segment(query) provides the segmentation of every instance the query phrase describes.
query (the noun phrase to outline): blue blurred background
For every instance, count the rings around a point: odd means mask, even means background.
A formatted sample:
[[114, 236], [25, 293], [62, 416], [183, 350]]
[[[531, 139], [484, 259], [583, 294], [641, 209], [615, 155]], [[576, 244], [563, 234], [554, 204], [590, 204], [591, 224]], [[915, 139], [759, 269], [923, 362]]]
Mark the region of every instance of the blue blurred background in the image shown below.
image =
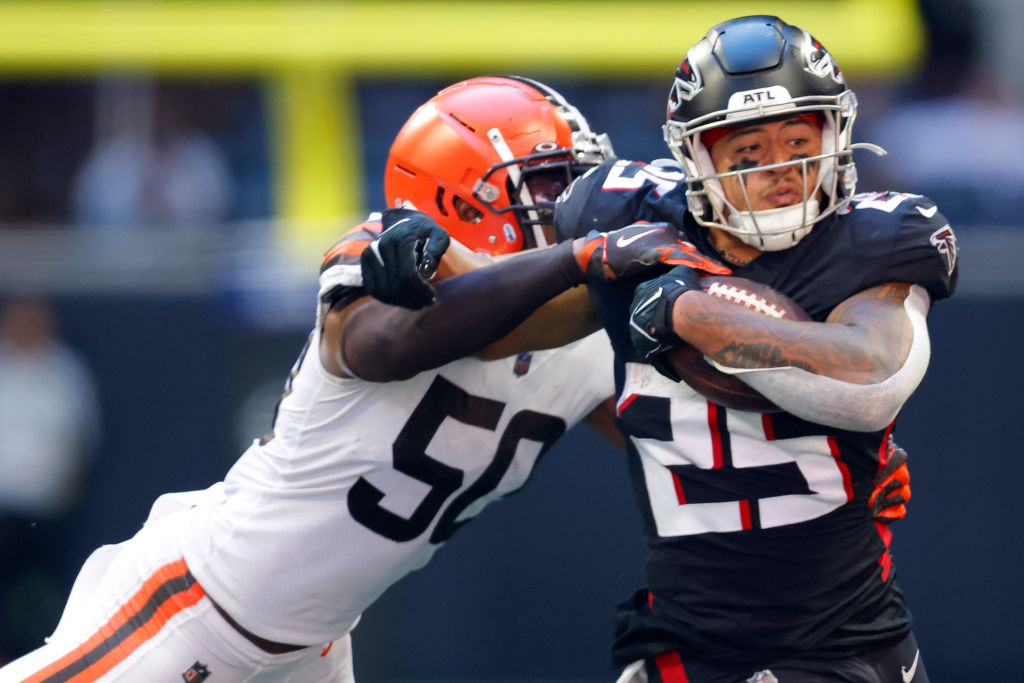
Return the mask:
[[[710, 24], [740, 14], [769, 12], [809, 29], [833, 52], [862, 102], [854, 139], [882, 143], [889, 157], [860, 160], [861, 190], [893, 189], [931, 195], [950, 220], [962, 247], [960, 291], [931, 314], [933, 361], [924, 383], [904, 411], [897, 437], [910, 453], [914, 495], [909, 517], [894, 527], [893, 554], [932, 679], [938, 683], [1020, 681], [1022, 515], [1016, 502], [1024, 471], [1018, 428], [1023, 375], [1014, 356], [1024, 345], [1024, 233], [1024, 4], [1011, 0], [832, 0], [817, 2], [589, 2], [417, 3], [68, 1], [0, 4], [0, 662], [33, 646], [52, 629], [77, 568], [93, 547], [131, 536], [160, 492], [201, 488], [220, 478], [252, 438], [267, 430], [274, 402], [312, 322], [318, 254], [369, 210], [383, 207], [383, 169], [390, 141], [413, 109], [449, 82], [484, 73], [518, 73], [547, 81], [581, 109], [595, 129], [610, 133], [619, 157], [648, 160], [668, 155], [660, 137], [667, 91], [677, 61]], [[426, 568], [406, 578], [369, 610], [354, 634], [357, 678], [364, 683], [435, 681], [610, 681], [611, 609], [643, 581], [641, 527], [621, 454], [578, 427], [546, 455], [530, 485], [465, 528]]]

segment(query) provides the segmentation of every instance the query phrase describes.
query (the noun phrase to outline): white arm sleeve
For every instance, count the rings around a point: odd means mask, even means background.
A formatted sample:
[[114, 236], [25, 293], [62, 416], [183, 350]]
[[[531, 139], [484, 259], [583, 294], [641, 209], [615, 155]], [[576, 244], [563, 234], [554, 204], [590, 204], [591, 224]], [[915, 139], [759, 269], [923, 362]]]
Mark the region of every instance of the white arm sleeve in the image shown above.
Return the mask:
[[716, 368], [726, 373], [735, 375], [787, 412], [809, 421], [851, 431], [876, 431], [882, 429], [893, 420], [905, 402], [917, 387], [925, 374], [930, 356], [930, 343], [926, 321], [926, 316], [930, 303], [930, 297], [922, 287], [914, 284], [904, 302], [904, 307], [911, 322], [913, 338], [907, 358], [901, 368], [882, 382], [862, 385], [814, 374], [795, 367], [766, 368], [752, 370], [729, 368], [708, 359]]

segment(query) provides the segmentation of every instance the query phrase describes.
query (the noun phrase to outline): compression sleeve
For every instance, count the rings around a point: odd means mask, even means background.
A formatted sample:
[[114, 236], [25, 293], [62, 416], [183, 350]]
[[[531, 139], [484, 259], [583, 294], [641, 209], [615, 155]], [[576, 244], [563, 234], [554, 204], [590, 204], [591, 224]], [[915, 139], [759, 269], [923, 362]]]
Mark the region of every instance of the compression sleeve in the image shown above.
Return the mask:
[[472, 354], [508, 334], [537, 308], [555, 296], [583, 282], [584, 278], [573, 254], [573, 242], [569, 241], [553, 247], [523, 254], [441, 281], [435, 285], [436, 300], [433, 305], [414, 311], [371, 300], [355, 310], [345, 322], [341, 338], [341, 358], [354, 376], [367, 380], [379, 382], [406, 379], [418, 373]]
[[782, 409], [805, 420], [846, 430], [869, 432], [883, 429], [894, 419], [905, 402], [923, 379], [930, 357], [930, 343], [926, 320], [930, 297], [920, 285], [914, 285], [903, 304], [912, 325], [913, 338], [907, 358], [899, 370], [882, 382], [862, 385], [810, 373], [795, 367], [786, 367], [745, 370], [730, 368], [708, 359], [719, 370], [736, 376], [771, 400]]

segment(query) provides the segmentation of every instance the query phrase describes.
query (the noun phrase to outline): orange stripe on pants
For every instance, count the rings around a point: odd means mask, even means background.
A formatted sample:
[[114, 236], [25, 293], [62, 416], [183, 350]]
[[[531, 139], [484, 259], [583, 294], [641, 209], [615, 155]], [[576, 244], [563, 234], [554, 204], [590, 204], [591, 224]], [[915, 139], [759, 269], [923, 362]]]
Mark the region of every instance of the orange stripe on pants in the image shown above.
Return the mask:
[[[93, 683], [116, 666], [161, 630], [168, 620], [183, 610], [196, 604], [205, 594], [201, 586], [192, 579], [184, 560], [180, 559], [158, 569], [124, 605], [96, 633], [70, 653], [25, 680], [21, 683]], [[170, 593], [165, 597], [157, 594], [160, 590], [168, 588], [169, 582], [187, 580], [192, 583], [186, 588]], [[159, 604], [153, 605], [153, 601], [162, 599]]]

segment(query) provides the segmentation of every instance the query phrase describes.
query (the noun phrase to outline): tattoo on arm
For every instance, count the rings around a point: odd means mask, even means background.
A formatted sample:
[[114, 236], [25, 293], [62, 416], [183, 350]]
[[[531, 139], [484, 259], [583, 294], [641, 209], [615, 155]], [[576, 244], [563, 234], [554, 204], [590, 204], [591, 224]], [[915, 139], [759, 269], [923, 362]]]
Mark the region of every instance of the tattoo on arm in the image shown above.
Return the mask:
[[731, 305], [695, 297], [688, 299], [696, 305], [686, 306], [677, 322], [677, 332], [709, 357], [724, 366], [741, 369], [760, 369], [782, 367], [795, 367], [811, 373], [865, 383], [880, 381], [902, 366], [914, 336], [902, 306], [910, 286], [896, 283], [871, 288], [841, 303], [830, 315], [825, 324], [811, 324], [771, 319]]
[[734, 341], [709, 355], [717, 362], [727, 367], [768, 368], [790, 366], [800, 368], [817, 375], [817, 369], [810, 363], [800, 358], [787, 355], [787, 350], [780, 345], [769, 341], [757, 343], [743, 343]]
[[800, 368], [815, 374], [820, 374], [820, 369], [812, 359], [814, 329], [797, 323], [780, 328], [777, 321], [729, 304], [723, 306], [715, 305], [713, 311], [703, 307], [686, 313], [684, 318], [686, 331], [684, 338], [694, 344], [715, 361], [727, 367], [749, 369], [757, 369], [792, 366]]
[[847, 326], [855, 325], [865, 337], [875, 342], [874, 347], [880, 352], [864, 357], [868, 365], [884, 370], [886, 374], [897, 371], [906, 358], [913, 341], [913, 329], [904, 311], [904, 302], [910, 291], [910, 285], [902, 283], [885, 283], [865, 291], [841, 303], [831, 312], [826, 321]]

